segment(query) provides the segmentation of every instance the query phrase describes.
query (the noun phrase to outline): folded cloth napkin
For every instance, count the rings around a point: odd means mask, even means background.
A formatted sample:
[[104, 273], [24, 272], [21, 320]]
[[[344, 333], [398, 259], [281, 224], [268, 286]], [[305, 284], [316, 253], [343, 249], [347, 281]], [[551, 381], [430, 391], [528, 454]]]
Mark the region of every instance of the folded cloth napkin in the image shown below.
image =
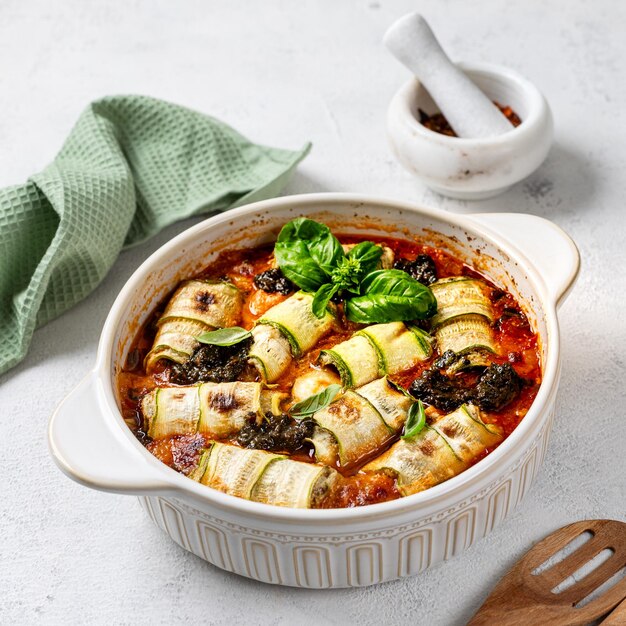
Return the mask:
[[0, 190], [0, 374], [24, 358], [36, 327], [50, 321], [88, 295], [105, 276], [122, 248], [142, 242], [176, 220], [209, 211], [222, 210], [277, 195], [298, 163], [308, 152], [309, 144], [297, 153], [253, 144], [225, 124], [197, 112], [152, 98], [130, 95], [103, 98], [90, 104], [81, 116], [52, 164], [24, 184]]

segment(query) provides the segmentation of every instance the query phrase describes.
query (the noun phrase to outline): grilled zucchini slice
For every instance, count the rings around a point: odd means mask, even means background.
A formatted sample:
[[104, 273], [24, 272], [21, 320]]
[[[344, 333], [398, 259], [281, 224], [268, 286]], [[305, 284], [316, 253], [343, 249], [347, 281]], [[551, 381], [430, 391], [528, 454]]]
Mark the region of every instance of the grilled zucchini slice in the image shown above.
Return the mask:
[[480, 411], [475, 406], [464, 404], [454, 412], [439, 418], [432, 426], [427, 426], [413, 439], [401, 439], [395, 443], [383, 454], [363, 467], [366, 472], [384, 471], [393, 474], [397, 477], [398, 487], [403, 495], [409, 495], [426, 489], [447, 480], [463, 471], [484, 451], [500, 442], [504, 438], [501, 429], [497, 426], [484, 423], [480, 416]]
[[317, 504], [327, 495], [338, 476], [337, 472], [330, 467], [287, 459], [279, 459], [269, 464], [254, 486], [251, 497], [254, 501], [286, 507], [299, 508], [312, 508]]
[[258, 450], [244, 449], [236, 446], [214, 442], [209, 449], [202, 453], [197, 469], [190, 475], [192, 479], [225, 493], [243, 498], [250, 499], [253, 488], [261, 476], [270, 464], [285, 456]]
[[273, 326], [279, 330], [290, 343], [293, 357], [297, 358], [309, 350], [335, 326], [335, 317], [328, 309], [323, 318], [317, 318], [312, 311], [313, 294], [299, 291], [277, 305], [271, 308], [258, 320], [257, 324], [264, 324]]
[[346, 388], [358, 387], [380, 376], [380, 365], [378, 352], [368, 337], [357, 333], [349, 339], [336, 345], [332, 348], [321, 351], [319, 361], [323, 365], [332, 365], [340, 375], [342, 384]]
[[359, 387], [387, 374], [392, 375], [415, 366], [416, 364], [429, 358], [432, 353], [432, 337], [420, 329], [402, 322], [387, 323], [371, 325], [355, 333], [350, 339], [320, 353], [320, 364], [334, 366], [341, 376], [343, 386], [347, 388]]
[[243, 449], [236, 446], [214, 442], [210, 447], [202, 453], [197, 467], [191, 475], [192, 479], [223, 492], [250, 500], [284, 507], [309, 508], [319, 503], [328, 493], [338, 476], [337, 472], [329, 467], [292, 460], [281, 455], [258, 450]]
[[262, 383], [252, 382], [232, 382], [228, 383], [204, 383], [196, 386], [158, 388], [145, 395], [140, 402], [147, 434], [154, 439], [170, 436], [200, 432], [217, 438], [226, 437], [239, 431], [252, 418], [259, 424], [268, 409], [275, 414], [280, 414], [280, 403], [286, 394], [273, 390], [264, 389]]
[[331, 330], [335, 323], [335, 317], [327, 311], [324, 317], [319, 320], [312, 312], [311, 306], [313, 295], [300, 291], [270, 309], [260, 318], [252, 331], [253, 343], [249, 352], [249, 361], [259, 372], [264, 381], [270, 383], [277, 381], [289, 367], [293, 360], [312, 348], [317, 342]]
[[383, 377], [358, 388], [357, 393], [368, 401], [378, 412], [384, 421], [391, 430], [398, 433], [402, 428], [407, 418], [408, 411], [414, 400], [395, 385], [389, 381], [387, 377]]
[[141, 408], [144, 421], [144, 428], [148, 436], [155, 439], [176, 435], [192, 434], [196, 432], [200, 415], [200, 408], [199, 387], [182, 388], [178, 387], [156, 388], [143, 397], [141, 403]]
[[240, 318], [243, 304], [242, 294], [235, 286], [228, 282], [194, 279], [183, 282], [174, 293], [158, 323], [158, 329], [151, 351], [147, 354], [144, 365], [147, 371], [152, 371], [159, 360], [166, 359], [179, 363], [187, 361], [199, 344], [196, 337], [210, 330], [237, 325]]
[[249, 361], [259, 372], [265, 382], [272, 383], [279, 379], [288, 368], [293, 360], [290, 343], [280, 330], [273, 326], [262, 324], [252, 328], [253, 342], [248, 354]]
[[401, 439], [395, 443], [383, 454], [363, 467], [365, 472], [380, 472], [391, 473], [397, 477], [397, 486], [401, 493], [405, 496], [427, 489], [448, 479], [461, 472], [467, 466], [456, 455], [445, 437], [433, 428], [426, 426], [414, 439], [410, 440]]
[[486, 291], [487, 287], [482, 281], [468, 277], [459, 276], [443, 279], [435, 282], [430, 287], [437, 300], [438, 310], [431, 320], [433, 328], [436, 328], [445, 322], [456, 317], [472, 314], [481, 315], [491, 322], [493, 321], [493, 311]]
[[432, 324], [440, 353], [451, 350], [459, 354], [472, 355], [467, 362], [467, 367], [487, 365], [489, 360], [485, 352], [496, 352], [496, 347], [491, 324], [494, 319], [494, 312], [487, 294], [487, 286], [480, 280], [467, 277], [452, 277], [435, 282], [431, 287], [438, 303], [438, 311], [432, 319]]
[[[461, 317], [454, 318], [439, 326], [435, 332], [438, 348], [440, 353], [450, 350], [460, 354], [485, 350], [494, 353], [496, 352], [496, 347], [491, 326], [488, 320], [483, 315], [469, 314]], [[472, 366], [488, 364], [486, 360], [479, 361], [472, 359]]]
[[468, 464], [481, 454], [487, 449], [501, 442], [503, 438], [503, 432], [499, 426], [492, 424], [487, 424], [481, 419], [480, 410], [472, 404], [464, 404], [455, 411], [437, 420], [433, 426], [441, 435], [445, 437], [459, 459]]
[[[347, 391], [327, 407], [314, 414], [313, 418], [317, 425], [311, 440], [315, 448], [317, 460], [328, 465], [334, 465], [338, 456], [339, 464], [343, 467], [353, 466], [360, 460], [368, 456], [385, 445], [395, 433], [394, 427], [389, 426], [373, 402], [359, 393], [360, 389], [356, 391]], [[381, 407], [380, 391], [370, 387], [366, 392]], [[393, 416], [391, 408], [386, 415]]]
[[375, 347], [379, 355], [381, 366], [381, 374], [393, 375], [397, 373], [411, 368], [430, 357], [432, 353], [432, 339], [428, 333], [412, 325], [408, 325], [403, 322], [393, 322], [369, 326], [357, 333], [366, 336]]
[[219, 438], [226, 437], [242, 429], [249, 420], [253, 419], [258, 425], [264, 417], [261, 405], [261, 397], [262, 387], [261, 383], [249, 382], [229, 382], [227, 383], [206, 383], [199, 386], [200, 406], [200, 417], [198, 425], [198, 432]]

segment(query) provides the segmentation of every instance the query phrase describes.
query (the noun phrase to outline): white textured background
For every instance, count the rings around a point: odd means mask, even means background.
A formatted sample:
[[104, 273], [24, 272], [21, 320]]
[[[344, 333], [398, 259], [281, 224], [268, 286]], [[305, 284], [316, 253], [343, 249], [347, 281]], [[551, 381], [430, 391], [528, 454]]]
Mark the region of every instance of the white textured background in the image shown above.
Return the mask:
[[[626, 302], [626, 73], [626, 3], [610, 0], [582, 1], [397, 1], [377, 0], [301, 2], [287, 1], [58, 1], [2, 0], [0, 4], [0, 185], [16, 184], [51, 161], [86, 102], [106, 94], [136, 92], [164, 98], [219, 116], [255, 141], [295, 148], [312, 139], [315, 147], [286, 191], [357, 191], [404, 198], [459, 212], [506, 210], [534, 213], [552, 219], [574, 236], [584, 264], [578, 285], [562, 309], [564, 368], [558, 413], [546, 462], [529, 497], [493, 534], [460, 557], [414, 578], [367, 589], [319, 592], [272, 587], [227, 574], [184, 552], [152, 525], [133, 498], [98, 493], [73, 484], [56, 469], [47, 452], [46, 427], [50, 412], [92, 365], [100, 330], [110, 305], [127, 277], [154, 249], [190, 223], [177, 225], [147, 244], [123, 254], [108, 277], [88, 300], [36, 333], [29, 357], [0, 381], [0, 623], [5, 624], [391, 624], [463, 624], [499, 577], [537, 539], [563, 524], [587, 517], [626, 518], [625, 312]], [[505, 63], [527, 75], [548, 96], [556, 118], [556, 143], [545, 164], [529, 179], [500, 198], [473, 204], [442, 199], [412, 180], [392, 159], [384, 138], [385, 105], [407, 73], [384, 52], [379, 40], [387, 25], [408, 10], [421, 9], [456, 59]]]

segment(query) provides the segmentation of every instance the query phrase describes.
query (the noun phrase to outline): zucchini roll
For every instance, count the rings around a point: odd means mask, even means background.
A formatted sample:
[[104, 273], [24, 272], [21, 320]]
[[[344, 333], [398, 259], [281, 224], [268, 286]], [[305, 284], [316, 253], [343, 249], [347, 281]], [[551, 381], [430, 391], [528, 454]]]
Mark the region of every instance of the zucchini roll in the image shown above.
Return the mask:
[[394, 374], [412, 368], [418, 363], [428, 359], [432, 353], [432, 338], [424, 331], [414, 326], [399, 322], [370, 325], [357, 332], [348, 340], [340, 343], [320, 353], [320, 363], [334, 366], [340, 374], [343, 386], [347, 388], [359, 387], [381, 376]]
[[239, 322], [243, 304], [242, 293], [231, 283], [194, 279], [183, 282], [174, 293], [157, 324], [158, 328], [152, 348], [145, 358], [146, 371], [151, 371], [160, 359], [166, 359], [179, 363], [187, 361], [199, 344], [196, 337], [212, 329], [234, 326]]
[[251, 499], [258, 502], [293, 508], [311, 508], [316, 506], [328, 493], [338, 476], [337, 472], [328, 466], [296, 461], [289, 459], [278, 459], [270, 464], [256, 483], [252, 491]]
[[365, 335], [357, 333], [349, 339], [336, 345], [332, 348], [321, 351], [319, 361], [320, 365], [332, 365], [340, 375], [342, 385], [346, 388], [358, 387], [376, 378], [381, 375], [381, 366], [379, 356], [373, 344]]
[[358, 394], [368, 400], [381, 416], [383, 420], [392, 431], [397, 432], [401, 430], [406, 420], [408, 411], [415, 400], [386, 378], [382, 377], [356, 390]]
[[338, 460], [341, 467], [352, 466], [382, 448], [403, 426], [412, 400], [394, 386], [384, 377], [353, 391], [347, 391], [327, 407], [312, 415], [316, 425], [311, 441], [315, 448], [316, 459], [320, 462], [333, 466]]
[[292, 460], [280, 455], [258, 450], [243, 449], [236, 446], [218, 443], [213, 443], [211, 447], [201, 455], [198, 467], [191, 476], [195, 480], [226, 493], [254, 501], [280, 506], [299, 508], [310, 508], [316, 505], [329, 491], [337, 477], [337, 472], [329, 467]]
[[145, 395], [141, 401], [141, 410], [143, 417], [145, 431], [153, 440], [174, 435], [184, 435], [196, 433], [200, 414], [199, 388], [194, 386], [186, 388], [173, 387], [157, 388]]
[[191, 478], [203, 484], [223, 492], [246, 499], [250, 499], [252, 491], [256, 483], [263, 473], [274, 460], [286, 458], [282, 455], [257, 450], [240, 448], [236, 446], [214, 442], [200, 457], [197, 469], [191, 474]]
[[264, 388], [262, 383], [250, 382], [228, 382], [226, 383], [208, 383], [187, 387], [171, 387], [154, 389], [142, 398], [141, 405], [146, 433], [153, 439], [198, 432], [215, 437], [226, 437], [239, 431], [251, 419], [255, 419], [258, 425], [267, 411], [280, 415], [280, 403], [285, 394]]
[[454, 412], [439, 418], [432, 426], [427, 426], [413, 439], [401, 439], [394, 444], [383, 454], [363, 467], [366, 472], [384, 471], [396, 475], [398, 488], [404, 496], [428, 489], [462, 472], [481, 454], [488, 448], [497, 444], [504, 438], [500, 427], [482, 422], [479, 411], [475, 406], [464, 404]]
[[315, 346], [318, 341], [331, 331], [336, 322], [333, 314], [327, 311], [323, 318], [317, 318], [312, 311], [313, 294], [300, 291], [268, 310], [258, 321], [252, 332], [254, 341], [249, 353], [250, 361], [257, 369], [266, 382], [275, 382], [287, 370], [293, 358], [297, 358]]
[[481, 419], [480, 410], [474, 404], [463, 404], [459, 409], [436, 420], [432, 427], [444, 436], [458, 458], [464, 463], [468, 465], [487, 449], [502, 441], [503, 437], [502, 429], [498, 426], [493, 424], [487, 424]]
[[286, 338], [278, 328], [264, 324], [259, 324], [252, 329], [253, 342], [248, 354], [248, 360], [259, 372], [263, 380], [269, 383], [276, 382], [288, 368], [292, 361], [291, 346]]
[[489, 360], [484, 357], [484, 351], [495, 352], [496, 348], [491, 325], [494, 319], [494, 313], [486, 291], [487, 287], [482, 281], [466, 277], [452, 277], [435, 282], [430, 286], [438, 302], [438, 311], [432, 319], [432, 323], [440, 354], [450, 350], [458, 354], [472, 353], [473, 355], [469, 362], [472, 366], [488, 364]]

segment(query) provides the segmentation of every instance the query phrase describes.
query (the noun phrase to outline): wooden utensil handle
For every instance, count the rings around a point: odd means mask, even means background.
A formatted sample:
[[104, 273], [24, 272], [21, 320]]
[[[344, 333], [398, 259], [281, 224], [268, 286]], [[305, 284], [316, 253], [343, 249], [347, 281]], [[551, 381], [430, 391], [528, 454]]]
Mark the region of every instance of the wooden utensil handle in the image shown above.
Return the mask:
[[622, 626], [626, 625], [626, 598], [601, 622], [601, 626]]

